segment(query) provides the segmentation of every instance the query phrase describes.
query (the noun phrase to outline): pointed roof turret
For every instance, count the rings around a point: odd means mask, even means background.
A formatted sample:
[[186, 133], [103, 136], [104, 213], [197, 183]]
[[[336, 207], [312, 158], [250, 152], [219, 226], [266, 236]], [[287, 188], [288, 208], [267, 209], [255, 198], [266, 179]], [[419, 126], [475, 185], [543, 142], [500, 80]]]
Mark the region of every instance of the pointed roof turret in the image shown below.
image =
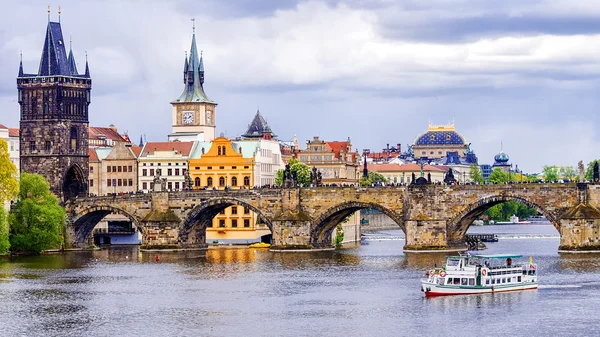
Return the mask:
[[187, 61], [187, 76], [183, 93], [171, 103], [196, 102], [202, 102], [216, 104], [208, 98], [203, 89], [204, 77], [204, 68], [202, 59], [198, 55], [195, 34], [195, 26], [194, 24], [193, 29], [192, 41], [190, 49], [189, 59]]
[[68, 62], [69, 71], [71, 75], [78, 75], [78, 73], [75, 60], [74, 59], [72, 48], [72, 40], [70, 40], [70, 50], [68, 56], [67, 62]]
[[261, 115], [258, 108], [254, 118], [249, 126], [247, 130], [242, 136], [246, 138], [261, 138], [270, 139], [277, 136], [273, 134], [273, 133], [265, 119]]
[[187, 50], [185, 53], [184, 64], [183, 77], [184, 85], [186, 82], [189, 64], [188, 63]]
[[21, 51], [20, 58], [20, 63], [18, 77], [22, 77], [24, 76], [22, 60], [22, 53]]
[[90, 77], [89, 65], [88, 64], [87, 51], [86, 53], [86, 61], [85, 70], [85, 74], [84, 76], [88, 78]]
[[67, 76], [71, 75], [67, 59], [60, 22], [48, 22], [47, 30], [39, 68], [38, 76], [43, 76], [62, 75]]
[[142, 147], [143, 147], [143, 139], [142, 135], [140, 135], [140, 139], [139, 146]]

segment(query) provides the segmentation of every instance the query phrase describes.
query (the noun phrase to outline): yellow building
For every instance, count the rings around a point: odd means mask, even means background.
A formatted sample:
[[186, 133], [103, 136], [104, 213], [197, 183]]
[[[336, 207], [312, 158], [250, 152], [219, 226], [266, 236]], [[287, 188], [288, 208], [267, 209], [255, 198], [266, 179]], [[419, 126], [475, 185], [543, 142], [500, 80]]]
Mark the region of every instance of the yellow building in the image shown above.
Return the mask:
[[[219, 137], [211, 142], [199, 142], [190, 156], [188, 167], [194, 189], [223, 189], [227, 188], [236, 189], [249, 188], [254, 185], [255, 153], [257, 148], [243, 142], [234, 142], [224, 137]], [[255, 242], [260, 241], [262, 236], [271, 235], [270, 230], [264, 225], [257, 224], [258, 216], [248, 208], [241, 206], [230, 206], [213, 218], [212, 227], [207, 229], [207, 242]]]

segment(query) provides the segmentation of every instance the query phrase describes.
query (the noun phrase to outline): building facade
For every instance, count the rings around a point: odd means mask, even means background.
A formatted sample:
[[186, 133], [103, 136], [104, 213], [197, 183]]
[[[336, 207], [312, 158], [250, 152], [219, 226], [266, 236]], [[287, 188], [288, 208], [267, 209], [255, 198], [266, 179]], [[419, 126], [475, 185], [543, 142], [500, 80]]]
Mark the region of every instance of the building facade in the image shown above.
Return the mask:
[[94, 148], [89, 149], [90, 160], [89, 171], [89, 180], [88, 185], [90, 194], [101, 196], [114, 194], [133, 193], [139, 190], [138, 183], [138, 168], [137, 157], [142, 149], [122, 143], [116, 143], [114, 147]]
[[188, 162], [189, 156], [194, 147], [195, 142], [185, 142], [176, 141], [172, 142], [147, 142], [144, 146], [138, 158], [138, 188], [144, 192], [154, 191], [154, 179], [159, 176], [166, 179], [165, 189], [169, 191], [180, 191], [188, 188], [185, 177], [188, 166]]
[[119, 134], [117, 128], [112, 124], [108, 127], [88, 127], [88, 143], [89, 147], [111, 147], [118, 143], [131, 144], [128, 134]]
[[49, 182], [52, 192], [64, 200], [86, 193], [88, 189], [88, 110], [91, 99], [91, 87], [92, 83], [87, 62], [84, 75], [78, 72], [72, 50], [67, 55], [60, 22], [52, 22], [48, 22], [40, 66], [36, 74], [25, 73], [21, 61], [17, 78], [18, 100], [20, 107], [20, 171], [40, 174]]
[[19, 145], [19, 128], [9, 128], [1, 124], [0, 125], [0, 139], [4, 139], [7, 142], [9, 154], [9, 157], [11, 161], [15, 166], [17, 170], [17, 175], [20, 170]]
[[352, 144], [350, 138], [346, 141], [324, 141], [319, 139], [319, 137], [314, 137], [313, 140], [308, 141], [306, 149], [301, 151], [298, 156], [299, 161], [305, 163], [311, 168], [315, 167], [322, 175], [322, 184], [333, 184], [341, 186], [350, 185], [358, 185], [360, 181], [360, 157], [358, 153], [352, 150]]
[[202, 55], [198, 55], [194, 26], [193, 31], [192, 40], [189, 57], [185, 57], [183, 75], [184, 89], [181, 95], [171, 102], [172, 106], [172, 132], [168, 137], [169, 141], [210, 141], [215, 139], [216, 117], [215, 113], [217, 104], [207, 97], [203, 87], [204, 83], [204, 67]]
[[[421, 165], [412, 163], [399, 165], [397, 164], [368, 164], [367, 166], [368, 170], [380, 173], [391, 183], [396, 184], [412, 184], [413, 174], [416, 179], [421, 177]], [[423, 176], [426, 178], [431, 177], [431, 182], [434, 183], [443, 182], [445, 174], [447, 170], [441, 167], [437, 167], [429, 164], [424, 164], [422, 168]]]

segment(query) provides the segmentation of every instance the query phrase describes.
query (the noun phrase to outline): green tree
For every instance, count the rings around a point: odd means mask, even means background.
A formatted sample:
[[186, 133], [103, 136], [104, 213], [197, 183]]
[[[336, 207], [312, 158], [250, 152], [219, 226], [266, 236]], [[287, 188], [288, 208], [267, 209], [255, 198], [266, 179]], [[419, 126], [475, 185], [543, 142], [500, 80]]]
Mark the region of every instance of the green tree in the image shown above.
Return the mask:
[[368, 177], [366, 180], [363, 176], [360, 182], [361, 186], [369, 186], [372, 184], [376, 184], [385, 183], [385, 184], [389, 183], [389, 181], [385, 176], [378, 172], [374, 171], [369, 171], [368, 173]]
[[[297, 179], [299, 185], [303, 185], [306, 186], [310, 185], [310, 173], [311, 169], [304, 163], [300, 162], [297, 159], [293, 158], [287, 163], [290, 165], [290, 173], [296, 172]], [[275, 184], [282, 187], [283, 179], [284, 171], [285, 170], [281, 169], [276, 172]]]
[[590, 162], [587, 167], [585, 173], [585, 179], [588, 181], [593, 181], [593, 167], [596, 162], [598, 162], [600, 166], [600, 159], [598, 159]]
[[552, 182], [558, 180], [558, 170], [557, 166], [545, 166], [544, 165], [542, 174], [545, 182]]
[[25, 253], [39, 253], [44, 250], [55, 248], [59, 248], [63, 240], [62, 232], [63, 233], [65, 218], [65, 210], [59, 205], [57, 197], [50, 192], [49, 184], [42, 176], [35, 174], [23, 173], [20, 180], [19, 200], [12, 208], [9, 216], [10, 234], [10, 241], [11, 251]]
[[0, 206], [6, 201], [14, 199], [17, 195], [19, 186], [17, 180], [17, 170], [15, 165], [11, 162], [9, 153], [8, 149], [8, 145], [6, 141], [0, 138]]
[[564, 168], [563, 173], [563, 178], [567, 179], [570, 181], [574, 181], [576, 177], [577, 174], [575, 168], [571, 166], [568, 166]]
[[516, 201], [508, 201], [493, 206], [489, 208], [484, 212], [491, 220], [498, 221], [505, 221], [509, 220], [512, 215], [516, 215], [521, 219], [525, 219], [530, 217], [538, 213], [536, 210]]
[[509, 180], [507, 171], [505, 172], [499, 168], [495, 168], [491, 173], [488, 179], [489, 182], [495, 184], [502, 184], [508, 181]]
[[0, 254], [4, 254], [8, 252], [10, 247], [9, 236], [8, 223], [6, 214], [3, 205], [0, 204]]
[[478, 165], [473, 163], [473, 164], [470, 165], [470, 171], [469, 175], [472, 181], [482, 184], [485, 183], [485, 179], [483, 177], [482, 172], [479, 166]]

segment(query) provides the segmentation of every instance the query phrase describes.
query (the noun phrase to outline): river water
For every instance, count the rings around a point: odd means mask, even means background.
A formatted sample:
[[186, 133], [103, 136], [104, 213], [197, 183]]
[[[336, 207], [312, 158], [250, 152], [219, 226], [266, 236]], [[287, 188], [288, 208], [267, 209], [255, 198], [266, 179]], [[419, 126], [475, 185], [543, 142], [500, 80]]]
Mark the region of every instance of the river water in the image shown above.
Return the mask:
[[499, 243], [489, 243], [485, 253], [515, 253], [534, 258], [540, 274], [540, 290], [534, 291], [425, 299], [420, 289], [419, 278], [427, 267], [443, 262], [444, 254], [403, 254], [404, 234], [400, 231], [385, 231], [367, 235], [360, 247], [320, 253], [274, 253], [258, 249], [211, 249], [203, 256], [198, 253], [175, 254], [161, 253], [157, 263], [153, 254], [138, 252], [137, 248], [111, 248], [97, 251], [4, 259], [0, 263], [0, 336], [414, 336], [418, 335], [461, 336], [549, 336], [599, 335], [598, 315], [600, 304], [600, 255], [585, 254], [575, 255], [558, 254], [559, 234], [550, 224], [471, 227], [469, 233], [499, 233]]

